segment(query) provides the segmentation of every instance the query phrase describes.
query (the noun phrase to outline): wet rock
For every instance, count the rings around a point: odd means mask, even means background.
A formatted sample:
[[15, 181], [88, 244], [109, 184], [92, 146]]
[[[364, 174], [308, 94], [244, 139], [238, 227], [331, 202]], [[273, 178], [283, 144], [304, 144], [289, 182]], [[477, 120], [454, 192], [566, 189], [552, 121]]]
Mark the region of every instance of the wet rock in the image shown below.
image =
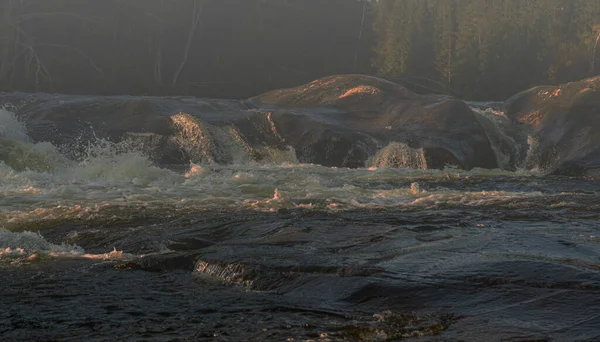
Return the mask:
[[536, 141], [535, 164], [544, 171], [560, 175], [575, 176], [582, 176], [594, 170], [600, 169], [600, 135], [596, 134], [600, 127], [600, 117], [598, 113], [600, 106], [600, 76], [557, 86], [548, 86], [536, 87], [516, 95], [507, 100], [504, 105], [506, 115], [516, 123], [525, 126]]
[[[423, 96], [413, 93], [401, 86], [378, 78], [358, 75], [341, 75], [324, 78], [296, 88], [273, 91], [245, 101], [200, 99], [183, 97], [167, 97], [163, 98], [115, 96], [111, 97], [34, 94], [2, 94], [0, 103], [11, 104], [19, 117], [26, 121], [28, 133], [35, 142], [48, 141], [60, 147], [75, 158], [83, 153], [87, 145], [101, 139], [120, 142], [142, 151], [158, 164], [186, 164], [190, 161], [197, 162], [227, 164], [251, 161], [267, 162], [296, 161], [330, 166], [355, 168], [368, 166], [373, 157], [390, 146], [403, 146], [385, 152], [399, 155], [385, 157], [389, 164], [376, 166], [424, 168], [442, 168], [450, 164], [465, 169], [477, 167], [496, 168], [497, 163], [487, 135], [471, 110], [463, 101], [445, 96]], [[415, 158], [406, 158], [406, 153], [420, 155], [423, 162], [414, 163]]]
[[[354, 166], [365, 161], [365, 156], [371, 156], [391, 143], [403, 143], [414, 149], [422, 149], [427, 161], [427, 168], [442, 168], [449, 164], [468, 169], [475, 167], [494, 168], [497, 164], [489, 141], [484, 130], [469, 107], [463, 102], [452, 97], [431, 95], [427, 96], [418, 95], [399, 85], [377, 78], [359, 75], [338, 75], [317, 80], [299, 87], [274, 91], [250, 99], [256, 106], [271, 109], [277, 114], [274, 119], [283, 134], [297, 150], [315, 153], [311, 162], [319, 162], [323, 160], [335, 161], [336, 166]], [[300, 152], [299, 160], [310, 159]]]

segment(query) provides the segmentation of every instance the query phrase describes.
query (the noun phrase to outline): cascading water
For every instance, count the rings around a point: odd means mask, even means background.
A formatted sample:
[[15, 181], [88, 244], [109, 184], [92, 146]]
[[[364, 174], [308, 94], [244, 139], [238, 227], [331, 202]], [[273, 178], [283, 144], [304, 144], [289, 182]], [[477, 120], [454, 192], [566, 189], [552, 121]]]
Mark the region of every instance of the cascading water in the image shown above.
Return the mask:
[[471, 105], [471, 108], [475, 114], [477, 119], [485, 130], [490, 141], [492, 148], [496, 155], [497, 162], [500, 168], [504, 170], [512, 170], [525, 167], [524, 163], [527, 149], [527, 142], [522, 134], [502, 111], [494, 108], [488, 108], [482, 105], [478, 106]]
[[502, 111], [495, 107], [487, 104], [471, 103], [471, 108], [475, 114], [478, 121], [482, 125], [486, 132], [496, 156], [499, 167], [504, 170], [529, 170], [537, 172], [544, 172], [541, 168], [541, 159], [538, 139], [526, 127], [514, 122], [509, 118]]
[[26, 132], [26, 128], [24, 123], [20, 122], [13, 113], [8, 111], [3, 108], [0, 108], [0, 139], [5, 140], [9, 140], [25, 142], [29, 142], [29, 137]]
[[537, 138], [532, 135], [527, 135], [527, 141], [528, 147], [525, 159], [522, 165], [526, 169], [537, 171], [543, 171], [540, 170], [541, 164], [541, 158], [539, 148], [539, 142]]
[[[463, 195], [444, 190], [429, 202], [427, 198], [415, 198], [427, 193], [414, 191], [415, 177], [434, 178], [446, 178], [449, 174], [439, 171], [428, 171], [423, 149], [413, 149], [402, 143], [392, 143], [377, 153], [368, 164], [376, 170], [361, 169], [341, 171], [315, 165], [296, 164], [294, 150], [249, 144], [234, 126], [215, 127], [199, 123], [195, 118], [185, 115], [175, 117], [184, 133], [174, 138], [193, 155], [198, 156], [197, 163], [191, 162], [189, 170], [176, 171], [155, 166], [142, 150], [129, 144], [128, 140], [116, 143], [101, 139], [86, 146], [75, 161], [64, 157], [51, 143], [32, 143], [27, 135], [24, 127], [13, 114], [3, 110], [1, 116], [3, 131], [2, 148], [0, 156], [0, 189], [2, 209], [0, 219], [9, 228], [40, 220], [51, 222], [69, 219], [102, 219], [113, 214], [121, 206], [142, 206], [146, 208], [241, 208], [270, 211], [282, 208], [326, 208], [332, 210], [394, 206], [433, 205], [443, 197], [450, 201], [460, 200]], [[387, 181], [398, 178], [402, 182], [398, 188], [382, 189], [356, 185], [364, 181]], [[265, 130], [278, 139], [274, 124], [265, 116]], [[476, 200], [489, 194], [477, 193], [466, 196]], [[222, 166], [214, 162], [228, 159], [232, 163]], [[412, 176], [394, 168], [412, 169]], [[329, 176], [332, 171], [337, 173], [335, 183]]]
[[[55, 119], [69, 135], [55, 144], [70, 143], [79, 153], [67, 154], [68, 146], [34, 141], [14, 114], [0, 110], [0, 275], [4, 287], [0, 294], [0, 334], [7, 340], [103, 339], [212, 339], [217, 335], [233, 340], [314, 340], [400, 339], [406, 337], [483, 339], [498, 335], [510, 325], [511, 334], [501, 337], [534, 340], [558, 333], [562, 327], [548, 326], [548, 312], [560, 312], [560, 322], [570, 319], [579, 337], [565, 332], [557, 339], [568, 340], [574, 336], [590, 340], [598, 334], [597, 311], [579, 309], [597, 299], [598, 218], [600, 183], [500, 170], [428, 170], [424, 150], [395, 141], [386, 146], [372, 134], [372, 141], [347, 133], [350, 129], [335, 122], [337, 113], [317, 116], [321, 124], [309, 125], [264, 110], [216, 119], [212, 115], [164, 114], [187, 110], [180, 101], [181, 108], [170, 107], [136, 127], [134, 123], [120, 131], [118, 115], [113, 115], [113, 127], [99, 119], [88, 126], [89, 115], [57, 113]], [[500, 113], [484, 110], [477, 114], [495, 147], [501, 166], [539, 165], [539, 150], [535, 136], [511, 132], [511, 122]], [[382, 147], [363, 168], [352, 169], [299, 163], [284, 137], [301, 148], [305, 133], [317, 132], [316, 142], [308, 149], [328, 148], [326, 143], [338, 139], [340, 155], [362, 142], [360, 157]], [[82, 139], [86, 144], [68, 141], [85, 124], [107, 139]], [[157, 163], [151, 156], [155, 150], [178, 153], [179, 164]], [[34, 134], [44, 120], [28, 122], [32, 137], [54, 137]], [[430, 308], [448, 309], [452, 315], [431, 317]], [[152, 120], [170, 127], [148, 128]], [[558, 307], [547, 300], [550, 295], [562, 304]], [[424, 312], [407, 314], [415, 310], [415, 302]], [[523, 304], [531, 308], [523, 315]]]
[[14, 170], [21, 171], [25, 170], [46, 171], [53, 170], [56, 166], [65, 161], [65, 159], [52, 144], [45, 142], [37, 143], [33, 143], [27, 134], [25, 125], [17, 119], [14, 114], [3, 109], [0, 109], [0, 162], [5, 164]]
[[423, 149], [413, 149], [403, 143], [394, 142], [377, 152], [368, 163], [368, 167], [381, 168], [406, 168], [420, 170], [427, 170], [427, 163]]
[[182, 149], [192, 162], [199, 163], [215, 163], [215, 155], [212, 155], [216, 152], [214, 140], [212, 135], [206, 126], [198, 119], [189, 114], [180, 113], [171, 116], [170, 118], [178, 133], [172, 138], [177, 145]]
[[[229, 164], [240, 165], [254, 162], [263, 163], [297, 163], [294, 150], [289, 146], [283, 149], [268, 145], [254, 146], [248, 142], [235, 125], [219, 126], [203, 123], [200, 119], [189, 114], [180, 113], [170, 117], [177, 133], [170, 140], [183, 151], [185, 156], [193, 163], [210, 164]], [[270, 118], [270, 113], [266, 115], [270, 130], [264, 134], [273, 134], [277, 140], [282, 140]]]

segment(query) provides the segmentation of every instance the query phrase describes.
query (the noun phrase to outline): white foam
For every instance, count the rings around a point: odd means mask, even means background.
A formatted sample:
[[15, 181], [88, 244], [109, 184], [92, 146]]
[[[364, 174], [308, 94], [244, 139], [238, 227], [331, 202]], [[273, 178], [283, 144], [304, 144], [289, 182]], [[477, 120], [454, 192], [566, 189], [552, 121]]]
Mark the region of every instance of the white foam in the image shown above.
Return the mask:
[[30, 140], [27, 134], [26, 128], [24, 124], [20, 121], [17, 118], [13, 113], [6, 110], [0, 107], [0, 140], [4, 139], [9, 140], [27, 142]]
[[110, 253], [94, 254], [87, 253], [80, 247], [76, 245], [64, 244], [59, 245], [50, 243], [40, 234], [27, 231], [23, 232], [13, 232], [0, 228], [0, 264], [20, 264], [24, 262], [29, 262], [47, 259], [54, 259], [58, 258], [63, 259], [87, 259], [108, 261], [109, 260], [116, 260], [133, 259], [135, 256], [114, 249]]
[[[403, 144], [395, 143], [380, 151], [369, 169], [331, 168], [307, 164], [300, 164], [285, 156], [295, 154], [293, 150], [272, 152], [266, 163], [247, 162], [225, 166], [216, 164], [207, 157], [204, 163], [192, 163], [186, 172], [177, 172], [154, 166], [144, 154], [125, 143], [116, 144], [102, 140], [88, 146], [79, 162], [70, 161], [60, 155], [52, 145], [46, 143], [43, 162], [33, 163], [34, 168], [17, 167], [13, 160], [0, 161], [0, 222], [9, 229], [33, 222], [104, 219], [138, 207], [160, 210], [244, 209], [271, 211], [284, 208], [307, 208], [337, 210], [362, 208], [411, 207], [430, 207], [444, 205], [483, 205], [513, 198], [536, 196], [530, 193], [466, 193], [440, 188], [428, 189], [424, 186], [432, 179], [458, 180], [474, 176], [534, 176], [524, 171], [514, 173], [498, 170], [475, 169], [467, 172], [456, 169], [427, 170], [422, 150], [411, 149]], [[199, 123], [190, 117], [184, 115], [181, 119], [187, 136], [196, 136], [195, 141], [205, 143], [208, 135], [198, 135]], [[34, 155], [32, 151], [40, 151], [40, 145], [32, 143], [19, 132], [16, 136], [20, 145], [18, 152]], [[3, 118], [14, 126], [23, 127], [5, 110]], [[385, 188], [371, 184], [389, 184]], [[210, 136], [220, 138], [209, 129]], [[406, 169], [390, 168], [405, 165]]]
[[101, 140], [96, 143], [89, 146], [86, 151], [83, 160], [76, 165], [60, 171], [64, 177], [69, 179], [83, 181], [102, 181], [112, 183], [129, 183], [140, 186], [145, 185], [162, 178], [167, 178], [171, 173], [170, 171], [153, 166], [151, 161], [139, 151], [132, 150], [126, 145], [112, 143], [105, 140]]
[[369, 167], [378, 168], [388, 167], [393, 168], [406, 168], [420, 170], [427, 170], [427, 164], [423, 149], [413, 149], [403, 143], [393, 142], [376, 153], [371, 160], [367, 162]]
[[[297, 207], [330, 208], [337, 210], [367, 207], [425, 206], [472, 203], [483, 204], [508, 197], [531, 196], [527, 193], [504, 194], [500, 193], [473, 194], [458, 192], [438, 188], [434, 190], [424, 189], [418, 184], [437, 179], [463, 179], [477, 174], [491, 176], [516, 174], [498, 170], [474, 170], [469, 172], [454, 170], [348, 169], [335, 169], [312, 165], [288, 165], [284, 166], [264, 165], [211, 166], [192, 164], [187, 172], [178, 173], [154, 167], [135, 156], [102, 158], [85, 165], [77, 165], [57, 173], [43, 173], [31, 171], [17, 172], [0, 163], [0, 220], [10, 225], [16, 225], [37, 220], [94, 219], [110, 214], [112, 208], [141, 206], [145, 207], [199, 209], [220, 208], [266, 210]], [[404, 186], [382, 189], [369, 184], [396, 183], [403, 180]], [[414, 200], [424, 196], [434, 196], [427, 200]], [[521, 176], [530, 176], [522, 171]]]
[[9, 257], [26, 257], [30, 259], [35, 255], [62, 256], [80, 256], [84, 254], [84, 250], [78, 246], [72, 245], [57, 245], [47, 242], [41, 235], [30, 232], [11, 232], [4, 229], [0, 229], [0, 258]]

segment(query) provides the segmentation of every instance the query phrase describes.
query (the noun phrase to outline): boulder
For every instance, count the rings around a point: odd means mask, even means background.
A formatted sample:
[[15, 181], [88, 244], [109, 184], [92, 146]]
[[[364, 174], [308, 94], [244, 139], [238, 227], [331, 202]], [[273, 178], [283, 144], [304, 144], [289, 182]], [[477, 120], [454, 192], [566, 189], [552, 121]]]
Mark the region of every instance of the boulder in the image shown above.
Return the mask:
[[[432, 95], [426, 96], [418, 95], [399, 85], [378, 78], [360, 75], [338, 75], [317, 80], [299, 87], [272, 91], [249, 100], [254, 106], [275, 112], [274, 119], [283, 134], [299, 152], [299, 160], [342, 166], [358, 166], [390, 144], [402, 143], [413, 149], [422, 149], [429, 168], [442, 168], [449, 164], [465, 169], [476, 167], [489, 168], [497, 167], [495, 156], [486, 133], [469, 107], [462, 101], [448, 96]], [[310, 156], [301, 151], [312, 151]]]
[[600, 131], [600, 76], [556, 86], [546, 86], [536, 87], [518, 94], [508, 99], [504, 105], [505, 114], [517, 124], [525, 126], [529, 131], [535, 141], [535, 151], [530, 151], [535, 159], [534, 163], [537, 168], [547, 172], [561, 175], [580, 176], [593, 173], [600, 168], [600, 135], [596, 132]]
[[34, 141], [49, 141], [76, 157], [87, 143], [103, 139], [139, 147], [147, 153], [159, 164], [186, 164], [190, 161], [197, 162], [227, 164], [253, 161], [264, 162], [295, 161], [339, 167], [387, 166], [391, 167], [442, 168], [449, 164], [465, 169], [477, 167], [497, 168], [496, 159], [485, 131], [465, 103], [452, 97], [432, 95], [426, 96], [418, 95], [399, 85], [377, 78], [359, 75], [340, 75], [320, 79], [299, 87], [273, 91], [244, 101], [175, 97], [81, 96], [38, 94], [2, 94], [0, 103], [12, 104], [15, 111], [26, 123], [29, 134]]

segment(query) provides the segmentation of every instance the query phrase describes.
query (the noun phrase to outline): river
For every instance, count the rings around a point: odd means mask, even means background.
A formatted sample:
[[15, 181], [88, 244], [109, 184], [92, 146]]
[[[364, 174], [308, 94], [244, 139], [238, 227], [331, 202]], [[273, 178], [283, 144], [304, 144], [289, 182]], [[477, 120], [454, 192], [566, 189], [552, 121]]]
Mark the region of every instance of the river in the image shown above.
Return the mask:
[[[413, 338], [419, 341], [463, 341], [600, 340], [600, 180], [551, 176], [533, 168], [510, 171], [477, 169], [466, 171], [449, 166], [442, 170], [425, 170], [418, 152], [401, 146], [373, 161], [370, 167], [350, 169], [298, 163], [291, 150], [261, 163], [191, 163], [187, 166], [158, 166], [139, 151], [103, 139], [85, 148], [82, 157], [74, 161], [49, 142], [32, 142], [23, 123], [7, 110], [0, 111], [0, 307], [0, 336], [7, 341], [115, 341], [273, 340], [278, 341], [380, 341]], [[392, 157], [408, 161], [413, 168], [388, 168], [385, 161]]]

